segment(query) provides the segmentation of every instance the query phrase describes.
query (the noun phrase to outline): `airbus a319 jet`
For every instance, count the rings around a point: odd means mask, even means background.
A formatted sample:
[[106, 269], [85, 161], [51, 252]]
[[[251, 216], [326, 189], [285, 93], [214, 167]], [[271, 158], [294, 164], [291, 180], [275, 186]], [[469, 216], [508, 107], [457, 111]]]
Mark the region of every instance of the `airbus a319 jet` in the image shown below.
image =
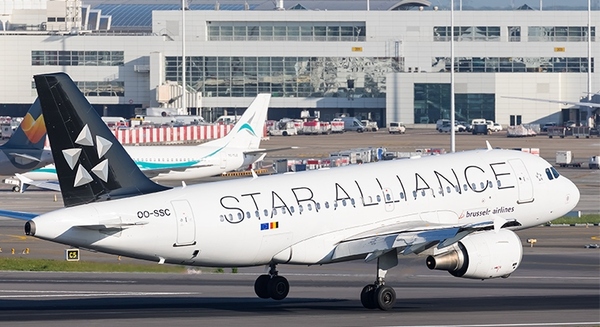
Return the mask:
[[399, 264], [399, 256], [422, 255], [428, 268], [444, 270], [460, 278], [485, 279], [510, 276], [522, 261], [522, 245], [515, 230], [536, 226], [561, 216], [572, 210], [579, 200], [579, 192], [576, 186], [540, 157], [514, 150], [486, 149], [323, 170], [202, 184], [168, 189], [151, 181], [139, 170], [68, 76], [57, 73], [34, 76], [44, 114], [66, 208], [39, 215], [27, 213], [3, 211], [2, 215], [26, 220], [25, 233], [42, 239], [97, 251], [170, 264], [222, 267], [269, 266], [268, 273], [257, 277], [254, 286], [256, 296], [278, 300], [286, 298], [290, 289], [288, 280], [278, 272], [277, 266], [286, 264], [307, 265], [328, 264], [358, 259], [373, 262], [377, 269], [371, 282], [361, 290], [360, 298], [364, 308], [390, 310], [394, 304], [397, 294], [385, 281], [386, 271]]

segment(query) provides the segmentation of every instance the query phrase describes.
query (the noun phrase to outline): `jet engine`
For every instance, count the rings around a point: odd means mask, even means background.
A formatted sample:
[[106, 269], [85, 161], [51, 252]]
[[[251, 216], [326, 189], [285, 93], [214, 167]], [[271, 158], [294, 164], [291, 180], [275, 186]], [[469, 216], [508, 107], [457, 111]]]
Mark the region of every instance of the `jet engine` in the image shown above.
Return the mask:
[[429, 269], [445, 270], [454, 276], [459, 277], [477, 279], [487, 279], [499, 277], [508, 277], [519, 265], [522, 259], [522, 244], [518, 236], [510, 230], [503, 229], [498, 231], [486, 231], [473, 233], [465, 237], [458, 242], [450, 246], [449, 249], [442, 253], [427, 257], [426, 264]]

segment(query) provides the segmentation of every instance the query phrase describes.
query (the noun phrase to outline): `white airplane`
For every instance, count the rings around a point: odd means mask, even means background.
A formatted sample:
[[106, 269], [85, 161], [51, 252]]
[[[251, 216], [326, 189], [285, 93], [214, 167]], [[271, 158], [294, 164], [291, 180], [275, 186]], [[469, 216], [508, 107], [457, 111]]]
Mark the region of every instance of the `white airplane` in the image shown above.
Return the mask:
[[[267, 150], [259, 148], [267, 115], [271, 94], [259, 94], [243, 114], [233, 128], [225, 137], [195, 146], [126, 146], [125, 148], [129, 156], [133, 158], [138, 167], [147, 175], [158, 181], [174, 180], [179, 181], [212, 176], [250, 166], [255, 162], [263, 159], [267, 151], [275, 151], [281, 149], [271, 149]], [[61, 191], [56, 179], [56, 167], [52, 164], [32, 171], [15, 175], [17, 185], [12, 190], [23, 192], [31, 185], [52, 190]]]
[[52, 162], [52, 155], [50, 149], [44, 149], [44, 144], [46, 140], [46, 129], [40, 105], [37, 99], [32, 105], [21, 123], [7, 142], [0, 146], [0, 175], [9, 175], [26, 172], [47, 165]]
[[269, 266], [269, 272], [258, 277], [254, 285], [255, 292], [260, 298], [283, 299], [289, 294], [289, 282], [276, 271], [279, 264], [316, 265], [359, 259], [376, 262], [374, 281], [364, 287], [359, 296], [365, 308], [388, 310], [393, 307], [396, 297], [394, 289], [385, 283], [385, 272], [398, 264], [398, 257], [411, 254], [427, 256], [425, 263], [431, 269], [445, 270], [457, 277], [479, 279], [506, 277], [513, 273], [522, 260], [522, 244], [515, 230], [536, 226], [564, 215], [574, 208], [580, 197], [577, 187], [540, 157], [514, 150], [486, 149], [322, 170], [201, 184], [168, 189], [151, 181], [140, 171], [66, 74], [56, 73], [34, 77], [44, 113], [66, 208], [39, 215], [30, 213], [1, 211], [0, 215], [26, 220], [25, 231], [27, 235], [50, 241], [97, 251], [163, 263], [210, 267]]

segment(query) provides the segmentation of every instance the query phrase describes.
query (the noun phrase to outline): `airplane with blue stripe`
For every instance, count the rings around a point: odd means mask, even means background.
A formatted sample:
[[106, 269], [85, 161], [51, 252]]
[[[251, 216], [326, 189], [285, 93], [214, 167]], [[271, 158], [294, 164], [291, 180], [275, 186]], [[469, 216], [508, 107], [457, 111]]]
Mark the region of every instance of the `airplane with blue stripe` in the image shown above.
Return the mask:
[[[139, 169], [156, 181], [180, 181], [212, 176], [246, 167], [264, 158], [267, 150], [259, 148], [267, 116], [271, 94], [259, 94], [245, 111], [233, 128], [225, 137], [195, 146], [180, 145], [150, 146], [124, 146], [127, 152], [134, 160]], [[19, 185], [14, 187], [13, 190], [22, 192], [30, 185], [48, 189], [60, 190], [57, 180], [56, 169], [53, 164], [32, 171], [16, 174]]]

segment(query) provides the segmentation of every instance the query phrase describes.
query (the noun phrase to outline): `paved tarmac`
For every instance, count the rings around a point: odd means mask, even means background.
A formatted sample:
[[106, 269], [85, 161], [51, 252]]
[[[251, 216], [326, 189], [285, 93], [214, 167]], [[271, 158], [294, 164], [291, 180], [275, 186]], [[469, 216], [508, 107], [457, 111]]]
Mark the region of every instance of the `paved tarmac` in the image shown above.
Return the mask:
[[0, 272], [0, 326], [223, 326], [241, 325], [246, 326], [459, 326], [583, 326], [600, 324], [600, 304], [599, 249], [584, 249], [583, 244], [598, 236], [598, 227], [538, 227], [519, 233], [522, 238], [536, 237], [539, 243], [533, 248], [525, 247], [523, 263], [510, 278], [483, 281], [455, 278], [444, 272], [427, 270], [422, 257], [410, 256], [401, 258], [399, 266], [388, 272], [387, 284], [395, 288], [398, 299], [393, 310], [389, 312], [363, 309], [358, 298], [361, 288], [374, 279], [375, 265], [360, 261], [313, 267], [279, 265], [280, 273], [289, 279], [291, 286], [290, 296], [281, 302], [257, 299], [253, 291], [253, 280], [263, 271], [263, 267], [241, 268], [237, 274], [227, 273], [217, 274], [199, 270], [186, 274], [58, 273]]
[[[280, 273], [289, 279], [291, 286], [290, 296], [282, 302], [267, 301], [256, 298], [252, 287], [254, 280], [264, 268], [241, 268], [238, 274], [216, 274], [195, 270], [189, 274], [95, 274], [0, 272], [0, 326], [164, 326], [233, 325], [256, 326], [274, 325], [297, 326], [546, 326], [575, 326], [600, 325], [600, 249], [584, 249], [585, 244], [600, 243], [600, 227], [538, 227], [518, 232], [525, 246], [522, 266], [508, 279], [478, 281], [455, 278], [444, 272], [429, 271], [420, 257], [410, 256], [401, 259], [399, 266], [388, 272], [387, 283], [395, 288], [399, 298], [392, 312], [363, 310], [359, 300], [360, 289], [374, 279], [375, 265], [358, 261], [318, 267], [279, 266]], [[339, 150], [361, 147], [385, 147], [389, 150], [410, 152], [418, 148], [444, 148], [449, 151], [449, 136], [426, 130], [409, 130], [406, 135], [390, 135], [385, 132], [318, 136], [273, 137], [262, 143], [266, 149], [298, 145], [298, 149], [270, 153], [266, 160], [282, 158], [320, 158]], [[457, 135], [457, 151], [484, 147], [487, 139], [494, 147], [511, 148], [539, 148], [541, 156], [553, 164], [556, 150], [571, 150], [576, 157], [586, 161], [589, 156], [600, 154], [600, 139], [549, 139], [544, 136], [528, 138], [507, 138], [504, 132], [487, 136]], [[0, 218], [0, 257], [31, 257], [63, 259], [65, 247], [25, 236], [22, 232], [23, 222]], [[8, 185], [0, 185], [0, 208], [42, 213], [62, 207], [60, 193], [31, 189], [24, 194], [12, 193]], [[561, 173], [574, 181], [580, 189], [582, 196], [576, 210], [593, 213], [600, 213], [600, 171], [588, 169], [585, 164], [583, 168], [557, 168]], [[82, 260], [118, 262], [115, 256], [82, 251]], [[532, 249], [525, 242], [531, 237], [538, 241]], [[143, 263], [133, 259], [122, 258], [121, 262]], [[28, 248], [30, 254], [22, 254]]]

